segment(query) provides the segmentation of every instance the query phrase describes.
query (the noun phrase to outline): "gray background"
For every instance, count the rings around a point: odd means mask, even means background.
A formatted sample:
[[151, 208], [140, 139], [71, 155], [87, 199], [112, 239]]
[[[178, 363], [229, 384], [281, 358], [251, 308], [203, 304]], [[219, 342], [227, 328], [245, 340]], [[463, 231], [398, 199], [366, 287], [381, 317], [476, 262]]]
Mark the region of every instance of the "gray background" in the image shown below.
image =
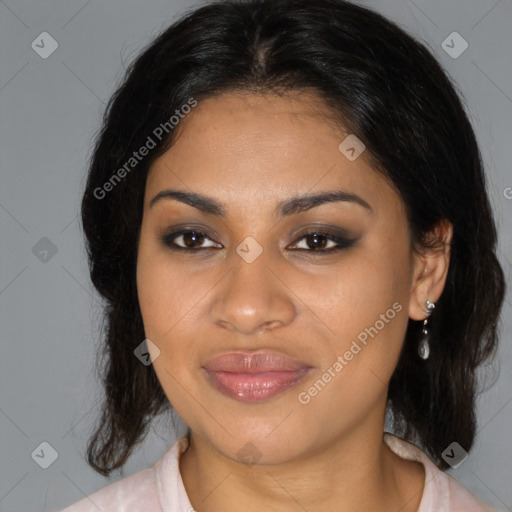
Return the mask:
[[[95, 473], [84, 461], [86, 441], [96, 415], [100, 391], [94, 371], [94, 356], [98, 343], [100, 308], [89, 281], [81, 231], [77, 216], [93, 134], [99, 129], [102, 111], [126, 67], [140, 49], [181, 13], [200, 3], [188, 1], [80, 0], [33, 2], [21, 0], [0, 1], [0, 111], [1, 149], [0, 227], [2, 236], [0, 259], [0, 297], [2, 337], [0, 423], [1, 443], [0, 511], [57, 510], [122, 477], [118, 473], [108, 480]], [[385, 14], [428, 45], [460, 87], [479, 139], [488, 175], [488, 186], [500, 233], [500, 257], [510, 283], [511, 266], [506, 256], [512, 253], [512, 109], [512, 2], [508, 0], [385, 0], [360, 2]], [[502, 315], [502, 342], [497, 361], [502, 370], [497, 378], [491, 367], [485, 370], [489, 389], [479, 399], [479, 436], [470, 457], [452, 474], [483, 501], [502, 510], [512, 510], [512, 332], [510, 291]], [[166, 419], [156, 422], [147, 441], [136, 451], [124, 469], [124, 477], [152, 465], [176, 439]], [[43, 470], [30, 455], [43, 442], [48, 442], [59, 454], [53, 465]], [[46, 30], [60, 45], [53, 54], [44, 60], [30, 46]], [[440, 45], [455, 30], [468, 42], [469, 48], [455, 60]]]

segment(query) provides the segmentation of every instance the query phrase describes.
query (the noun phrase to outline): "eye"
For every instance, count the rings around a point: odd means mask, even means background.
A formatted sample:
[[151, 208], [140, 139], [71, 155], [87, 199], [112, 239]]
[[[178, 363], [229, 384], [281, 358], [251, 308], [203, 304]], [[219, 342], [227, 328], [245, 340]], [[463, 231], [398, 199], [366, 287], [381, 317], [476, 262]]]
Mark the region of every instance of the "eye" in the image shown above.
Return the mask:
[[[303, 234], [289, 249], [308, 252], [328, 253], [347, 248], [355, 244], [358, 239], [354, 239], [320, 230], [315, 230]], [[182, 229], [163, 235], [161, 238], [162, 243], [172, 250], [187, 251], [196, 251], [214, 248], [222, 248], [222, 245], [214, 242], [207, 234], [202, 231], [194, 229]], [[204, 244], [209, 242], [209, 246]]]
[[318, 230], [316, 231], [312, 231], [305, 233], [298, 239], [299, 243], [292, 246], [292, 250], [299, 250], [309, 252], [332, 252], [350, 247], [356, 243], [357, 239], [350, 238], [323, 231]]
[[[172, 250], [194, 251], [216, 247], [217, 248], [222, 248], [222, 244], [217, 244], [210, 239], [205, 233], [199, 230], [189, 229], [182, 229], [182, 230], [171, 232], [161, 237], [161, 241]], [[204, 246], [205, 241], [210, 241], [211, 245]]]

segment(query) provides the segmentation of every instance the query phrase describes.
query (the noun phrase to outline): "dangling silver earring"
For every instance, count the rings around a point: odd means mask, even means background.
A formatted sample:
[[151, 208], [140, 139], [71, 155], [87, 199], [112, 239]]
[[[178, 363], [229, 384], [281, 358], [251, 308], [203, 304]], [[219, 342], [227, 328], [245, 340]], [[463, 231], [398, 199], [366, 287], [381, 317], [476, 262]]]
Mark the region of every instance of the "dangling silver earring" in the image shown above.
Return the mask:
[[[427, 329], [428, 316], [424, 321], [422, 332], [422, 338], [418, 346], [418, 353], [420, 357], [424, 360], [428, 359], [430, 350], [429, 345], [429, 333]], [[430, 317], [432, 310], [436, 307], [434, 303], [426, 299], [426, 312]]]

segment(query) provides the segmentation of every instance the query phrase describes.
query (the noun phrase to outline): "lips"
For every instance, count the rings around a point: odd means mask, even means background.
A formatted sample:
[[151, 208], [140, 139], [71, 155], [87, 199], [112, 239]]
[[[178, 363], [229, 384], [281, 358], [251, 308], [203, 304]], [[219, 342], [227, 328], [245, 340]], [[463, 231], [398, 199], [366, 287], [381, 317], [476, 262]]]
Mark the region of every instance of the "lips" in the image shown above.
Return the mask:
[[295, 385], [304, 378], [312, 367], [296, 359], [274, 352], [266, 352], [248, 353], [234, 352], [220, 355], [208, 361], [203, 367], [207, 374], [210, 382], [214, 388], [233, 399], [249, 402], [262, 401], [281, 393]]

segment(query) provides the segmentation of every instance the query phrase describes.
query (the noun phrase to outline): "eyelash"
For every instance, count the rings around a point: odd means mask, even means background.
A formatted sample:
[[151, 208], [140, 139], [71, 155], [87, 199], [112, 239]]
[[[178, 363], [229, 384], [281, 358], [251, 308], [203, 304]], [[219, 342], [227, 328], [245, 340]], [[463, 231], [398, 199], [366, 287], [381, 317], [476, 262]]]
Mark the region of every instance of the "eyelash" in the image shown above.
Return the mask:
[[[344, 249], [346, 249], [354, 245], [357, 239], [352, 239], [341, 237], [323, 230], [314, 230], [302, 234], [294, 243], [295, 246], [300, 241], [310, 236], [316, 235], [318, 236], [325, 237], [330, 241], [335, 242], [338, 246], [328, 249], [291, 249], [295, 251], [301, 251], [313, 253], [332, 253]], [[219, 249], [215, 247], [192, 248], [179, 246], [175, 244], [174, 239], [188, 233], [193, 233], [204, 236], [207, 240], [214, 241], [201, 230], [189, 229], [183, 229], [160, 236], [160, 241], [170, 249], [176, 251], [180, 251], [188, 253], [193, 252], [203, 251], [207, 249]]]

